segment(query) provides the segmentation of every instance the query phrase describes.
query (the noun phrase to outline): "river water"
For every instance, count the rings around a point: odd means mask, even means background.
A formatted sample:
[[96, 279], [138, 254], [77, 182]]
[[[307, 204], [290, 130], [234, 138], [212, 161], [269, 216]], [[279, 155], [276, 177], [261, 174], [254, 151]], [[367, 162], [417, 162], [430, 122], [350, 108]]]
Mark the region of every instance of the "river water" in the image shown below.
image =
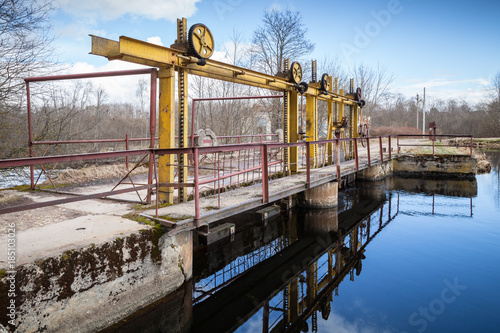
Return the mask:
[[499, 172], [500, 152], [487, 152], [493, 167], [492, 173], [477, 176], [475, 181], [441, 180], [420, 180], [393, 178], [374, 183], [364, 183], [340, 193], [339, 209], [318, 211], [295, 210], [290, 214], [266, 223], [257, 221], [249, 214], [236, 220], [237, 232], [233, 239], [209, 246], [197, 245], [194, 254], [194, 280], [168, 299], [160, 310], [146, 310], [133, 326], [119, 325], [111, 330], [164, 332], [174, 331], [211, 332], [281, 332], [285, 331], [332, 332], [500, 332], [500, 177]]

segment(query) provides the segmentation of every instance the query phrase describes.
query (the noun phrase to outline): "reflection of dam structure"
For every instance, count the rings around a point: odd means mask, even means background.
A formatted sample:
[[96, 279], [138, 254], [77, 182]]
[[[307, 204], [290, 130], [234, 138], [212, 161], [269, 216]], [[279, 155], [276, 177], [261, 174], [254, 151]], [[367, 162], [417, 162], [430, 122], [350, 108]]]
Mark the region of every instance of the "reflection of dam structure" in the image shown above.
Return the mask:
[[[366, 245], [398, 214], [391, 195], [387, 198], [379, 193], [376, 199], [372, 196], [360, 199], [350, 209], [338, 214], [336, 209], [299, 211], [287, 225], [285, 236], [287, 240], [280, 242], [290, 244], [275, 255], [258, 263], [214, 292], [210, 297], [195, 304], [193, 308], [192, 330], [198, 332], [225, 332], [235, 330], [262, 309], [262, 332], [278, 332], [303, 329], [310, 317], [312, 325], [312, 331], [316, 331], [318, 312], [324, 318], [328, 317], [333, 293], [348, 274], [353, 281], [355, 275], [360, 275]], [[276, 241], [267, 244], [272, 246]]]
[[[187, 332], [231, 332], [243, 325], [251, 318], [252, 325], [258, 322], [263, 332], [279, 332], [307, 330], [315, 332], [319, 318], [325, 319], [329, 316], [334, 293], [338, 296], [340, 283], [348, 276], [351, 281], [362, 272], [362, 264], [367, 246], [376, 235], [398, 215], [414, 213], [404, 210], [412, 205], [418, 204], [410, 194], [410, 187], [398, 192], [386, 194], [387, 184], [367, 191], [357, 190], [354, 195], [345, 193], [341, 207], [332, 209], [291, 211], [288, 217], [278, 217], [270, 222], [254, 221], [252, 225], [243, 221], [246, 228], [235, 234], [232, 240], [222, 240], [212, 247], [200, 247], [195, 253], [195, 277], [181, 289], [137, 313], [137, 318], [131, 317], [102, 332], [112, 332], [119, 329], [139, 332], [145, 329]], [[466, 189], [446, 202], [450, 207], [446, 213], [453, 215], [464, 200], [469, 201], [470, 189]], [[430, 212], [433, 192], [427, 190], [423, 209]], [[440, 201], [439, 194], [435, 194], [436, 202]]]

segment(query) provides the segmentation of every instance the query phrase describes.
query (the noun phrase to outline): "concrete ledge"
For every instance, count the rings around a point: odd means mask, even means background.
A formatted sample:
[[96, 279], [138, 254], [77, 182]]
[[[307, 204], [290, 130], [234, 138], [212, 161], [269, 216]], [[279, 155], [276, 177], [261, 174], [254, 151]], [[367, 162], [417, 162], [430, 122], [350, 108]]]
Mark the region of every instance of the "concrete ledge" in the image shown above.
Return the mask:
[[440, 179], [447, 178], [459, 178], [470, 179], [474, 178], [477, 171], [477, 159], [475, 156], [465, 155], [436, 155], [422, 154], [420, 155], [402, 155], [398, 156], [394, 163], [394, 174], [403, 177], [436, 178]]
[[[160, 227], [150, 228], [143, 225], [145, 229], [124, 235], [97, 245], [92, 244], [18, 266], [15, 270], [16, 298], [16, 332], [93, 332], [106, 327], [181, 286], [192, 274], [192, 233], [182, 233], [169, 238]], [[0, 307], [6, 308], [9, 275], [4, 270], [0, 282]], [[6, 326], [8, 319], [3, 310], [0, 323]]]

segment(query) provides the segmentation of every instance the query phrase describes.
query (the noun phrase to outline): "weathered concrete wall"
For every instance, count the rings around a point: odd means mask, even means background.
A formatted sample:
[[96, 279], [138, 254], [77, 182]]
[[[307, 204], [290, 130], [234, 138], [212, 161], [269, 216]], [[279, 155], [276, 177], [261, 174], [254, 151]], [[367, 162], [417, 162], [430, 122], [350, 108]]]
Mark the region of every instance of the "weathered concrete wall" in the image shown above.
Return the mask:
[[373, 166], [358, 172], [357, 175], [357, 179], [367, 181], [375, 181], [383, 179], [388, 176], [392, 175], [393, 171], [394, 160], [391, 159], [379, 165]]
[[475, 156], [465, 155], [402, 155], [398, 156], [394, 162], [394, 174], [403, 177], [413, 177], [436, 178], [474, 178], [477, 171], [477, 159]]
[[[168, 293], [175, 290], [192, 277], [192, 234], [188, 232], [171, 237], [163, 233], [163, 229], [157, 227], [130, 234], [99, 245], [93, 245], [65, 252], [59, 255], [16, 267], [17, 299], [16, 297], [17, 312], [16, 326], [18, 332], [92, 332], [103, 328], [151, 303]], [[2, 285], [0, 299], [8, 299], [3, 293], [5, 289], [6, 277], [1, 280]], [[2, 324], [6, 324], [2, 317]]]

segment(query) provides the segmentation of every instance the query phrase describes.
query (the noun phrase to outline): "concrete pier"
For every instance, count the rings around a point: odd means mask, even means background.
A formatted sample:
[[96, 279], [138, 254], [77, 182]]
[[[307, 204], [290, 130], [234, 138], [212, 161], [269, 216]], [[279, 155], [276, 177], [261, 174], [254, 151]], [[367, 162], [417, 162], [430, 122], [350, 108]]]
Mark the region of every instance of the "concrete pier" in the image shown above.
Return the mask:
[[313, 208], [330, 208], [338, 206], [338, 182], [329, 182], [310, 189], [304, 191], [298, 194], [298, 204], [300, 207]]

